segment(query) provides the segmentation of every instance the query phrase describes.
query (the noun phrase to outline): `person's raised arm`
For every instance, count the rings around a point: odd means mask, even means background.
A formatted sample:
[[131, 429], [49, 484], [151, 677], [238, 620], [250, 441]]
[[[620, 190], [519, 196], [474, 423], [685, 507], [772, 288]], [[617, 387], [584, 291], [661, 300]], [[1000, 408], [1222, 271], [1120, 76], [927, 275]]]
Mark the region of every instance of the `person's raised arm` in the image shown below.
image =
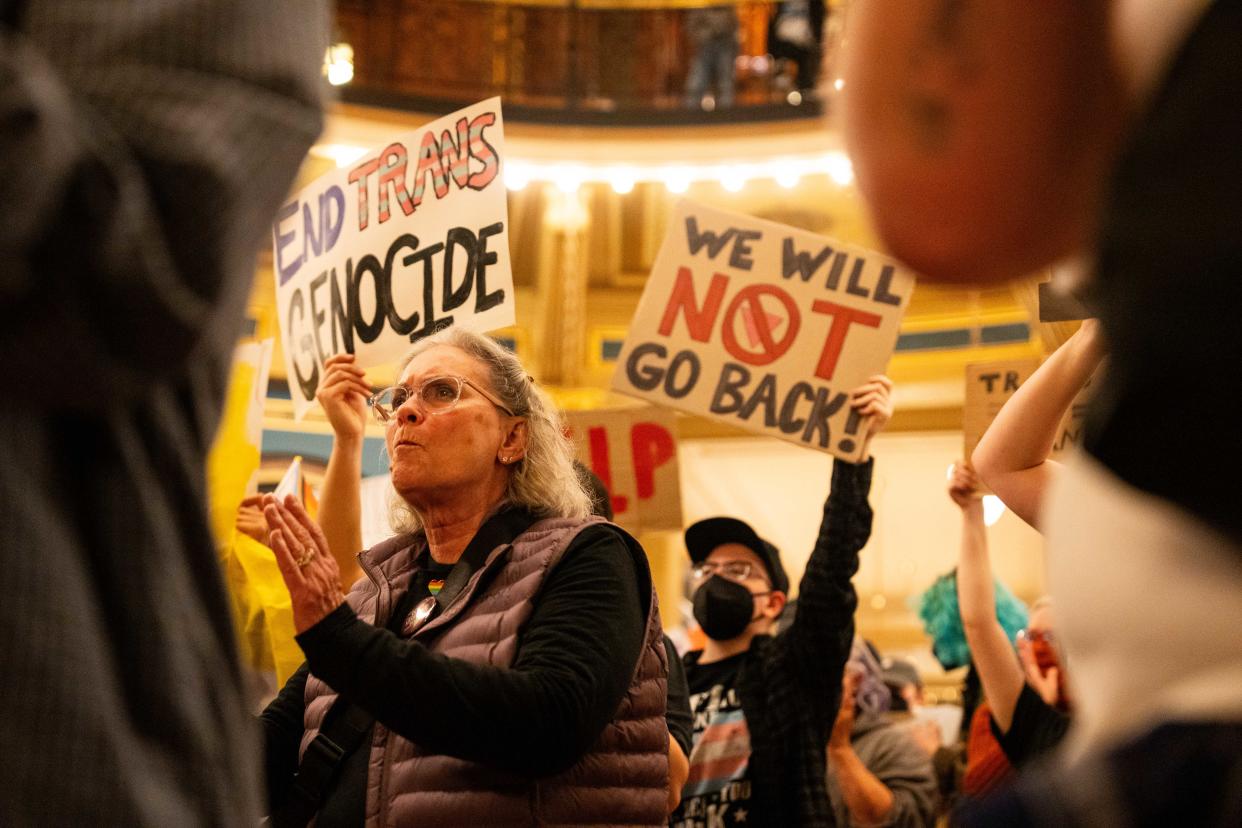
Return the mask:
[[894, 805], [894, 793], [874, 774], [869, 770], [852, 748], [852, 732], [855, 721], [855, 699], [860, 675], [851, 669], [845, 673], [839, 710], [829, 740], [827, 754], [830, 769], [835, 775], [852, 822], [861, 825], [876, 825], [885, 823]]
[[1102, 333], [1097, 320], [1086, 320], [1075, 334], [1046, 360], [1006, 403], [981, 439], [972, 456], [971, 463], [981, 479], [1015, 514], [1037, 529], [1043, 494], [1059, 467], [1057, 462], [1048, 459], [1062, 418], [1104, 357]]
[[328, 464], [323, 480], [317, 520], [327, 540], [328, 546], [339, 567], [342, 584], [350, 585], [362, 574], [355, 555], [362, 549], [361, 516], [361, 492], [362, 460], [367, 412], [366, 401], [371, 392], [363, 370], [356, 366], [354, 355], [340, 354], [329, 358], [325, 363], [325, 374], [316, 396], [326, 414], [333, 429], [334, 439]]
[[923, 276], [943, 281], [992, 281], [1023, 276], [1082, 247], [1093, 231], [1096, 208], [1122, 125], [1123, 96], [1110, 57], [1109, 0], [1049, 0], [1032, 4], [1005, 0], [862, 0], [851, 5], [844, 44], [845, 135], [860, 189], [870, 204], [876, 229], [889, 249]]
[[962, 532], [960, 553], [956, 576], [959, 608], [964, 632], [973, 660], [994, 719], [1003, 733], [1008, 731], [1023, 682], [1023, 674], [1009, 640], [996, 615], [993, 574], [989, 559], [982, 503], [978, 495], [978, 478], [968, 464], [957, 464], [948, 488], [950, 498], [962, 511]]
[[858, 554], [871, 535], [872, 512], [868, 500], [873, 464], [870, 453], [871, 442], [892, 417], [891, 380], [878, 374], [850, 393], [850, 406], [865, 418], [864, 447], [859, 464], [834, 459], [831, 488], [824, 510], [816, 543], [806, 565], [799, 593], [797, 612], [789, 628], [778, 637], [774, 652], [791, 663], [793, 676], [827, 728], [836, 714], [841, 677], [854, 635], [854, 614], [858, 600], [851, 581], [858, 568]]

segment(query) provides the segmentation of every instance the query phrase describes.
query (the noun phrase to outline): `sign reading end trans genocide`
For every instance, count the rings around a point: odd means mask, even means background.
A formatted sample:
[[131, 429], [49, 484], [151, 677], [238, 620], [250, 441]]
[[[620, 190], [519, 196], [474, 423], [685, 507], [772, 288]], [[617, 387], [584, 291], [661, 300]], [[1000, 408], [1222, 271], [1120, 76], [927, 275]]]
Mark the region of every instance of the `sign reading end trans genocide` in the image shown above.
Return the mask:
[[362, 368], [394, 361], [414, 342], [453, 324], [482, 332], [514, 323], [514, 304], [508, 242], [506, 193], [501, 173], [504, 156], [503, 127], [499, 98], [492, 98], [395, 138], [392, 142], [317, 180], [280, 209], [273, 226], [273, 246], [279, 320], [288, 379], [297, 419], [312, 405], [326, 358], [339, 353], [355, 353]]
[[631, 408], [567, 412], [566, 419], [575, 445], [577, 458], [600, 478], [610, 493], [615, 522], [633, 534], [657, 530], [680, 529], [683, 525], [676, 437], [676, 418], [672, 411], [651, 406]]
[[848, 393], [885, 368], [897, 341], [900, 321], [914, 288], [914, 278], [882, 255], [784, 225], [680, 201], [625, 340], [611, 387], [661, 405], [700, 415], [855, 461], [862, 454], [864, 420], [848, 406]]

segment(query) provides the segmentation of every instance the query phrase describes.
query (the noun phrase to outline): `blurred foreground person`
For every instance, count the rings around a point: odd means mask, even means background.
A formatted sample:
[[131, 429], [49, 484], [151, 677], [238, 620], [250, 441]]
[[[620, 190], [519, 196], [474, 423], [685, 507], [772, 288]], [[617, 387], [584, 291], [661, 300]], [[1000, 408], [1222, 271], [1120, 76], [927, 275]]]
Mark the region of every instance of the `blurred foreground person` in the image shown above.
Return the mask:
[[790, 584], [777, 550], [743, 521], [723, 516], [700, 521], [687, 528], [685, 538], [692, 565], [694, 615], [708, 639], [705, 648], [684, 656], [694, 716], [694, 743], [689, 757], [690, 769], [681, 804], [669, 821], [676, 828], [694, 828], [707, 824], [745, 824], [757, 826], [826, 826], [834, 824], [825, 784], [825, 749], [839, 705], [842, 674], [854, 636], [853, 617], [857, 600], [851, 581], [858, 567], [858, 553], [870, 537], [872, 512], [867, 500], [873, 466], [869, 443], [891, 418], [891, 380], [877, 376], [851, 393], [850, 405], [867, 419], [863, 460], [858, 465], [834, 459], [831, 487], [814, 550], [809, 557], [799, 591], [798, 610], [790, 625], [773, 636], [769, 632], [784, 609]]
[[321, 69], [327, 36], [327, 4], [315, 2], [92, 2], [0, 0], [0, 337], [5, 368], [27, 379], [5, 391], [0, 410], [0, 542], [4, 576], [0, 615], [0, 821], [7, 825], [253, 825], [259, 813], [261, 768], [244, 697], [233, 628], [209, 521], [204, 467], [219, 418], [259, 245], [321, 123]]
[[[997, 419], [994, 445], [976, 450], [973, 462], [983, 481], [1048, 536], [1049, 592], [1055, 596], [1064, 646], [1075, 666], [1075, 722], [1065, 746], [1079, 766], [1063, 778], [1026, 782], [1015, 810], [1043, 823], [1069, 824], [1108, 815], [1120, 825], [1141, 820], [1237, 825], [1242, 815], [1242, 582], [1242, 518], [1233, 481], [1242, 462], [1235, 413], [1242, 398], [1242, 329], [1235, 317], [1242, 300], [1242, 123], [1235, 104], [1242, 95], [1242, 4], [1220, 0], [1058, 0], [1040, 3], [913, 1], [859, 4], [846, 69], [847, 127], [860, 187], [872, 205], [881, 236], [896, 255], [930, 278], [965, 281], [1021, 277], [1073, 254], [1091, 261], [1078, 292], [1100, 321], [1101, 331], [1086, 330], [1043, 363], [1043, 382], [1027, 382]], [[1094, 385], [1082, 438], [1085, 451], [1063, 468], [1046, 458], [1061, 413], [1088, 374], [1079, 371], [1106, 349], [1110, 361]], [[1169, 423], [1187, 422], [1170, 441]]]
[[513, 355], [488, 337], [453, 329], [416, 343], [396, 385], [372, 396], [372, 409], [385, 424], [399, 534], [357, 556], [363, 573], [344, 601], [338, 565], [325, 536], [295, 500], [264, 499], [272, 545], [289, 589], [304, 664], [263, 714], [271, 814], [276, 825], [354, 826], [366, 823], [457, 825], [659, 825], [667, 814], [669, 736], [665, 721], [667, 661], [646, 554], [634, 539], [596, 516], [575, 472], [558, 414]]

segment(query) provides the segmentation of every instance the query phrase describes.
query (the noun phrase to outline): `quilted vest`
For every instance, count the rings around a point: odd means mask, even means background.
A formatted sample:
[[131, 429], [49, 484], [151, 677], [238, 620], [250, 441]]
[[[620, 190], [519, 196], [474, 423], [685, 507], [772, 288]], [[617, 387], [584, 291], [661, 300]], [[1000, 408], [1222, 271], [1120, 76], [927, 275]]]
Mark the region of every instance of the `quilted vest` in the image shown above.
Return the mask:
[[[668, 775], [667, 662], [655, 593], [651, 588], [644, 645], [627, 691], [613, 718], [591, 748], [572, 768], [555, 776], [535, 778], [451, 757], [424, 753], [418, 746], [376, 721], [371, 745], [366, 798], [366, 826], [434, 825], [505, 826], [665, 825]], [[495, 548], [450, 605], [411, 636], [435, 653], [479, 664], [508, 668], [515, 660], [519, 635], [532, 612], [534, 600], [545, 578], [581, 530], [602, 520], [549, 518], [536, 522], [509, 544]], [[422, 536], [403, 535], [387, 540], [359, 556], [366, 575], [352, 589], [347, 599], [361, 620], [385, 626], [399, 596], [408, 589], [415, 560], [426, 544]], [[312, 674], [306, 685], [305, 731], [301, 751], [312, 741], [337, 694]], [[623, 533], [642, 581], [651, 584], [646, 556], [637, 542]]]

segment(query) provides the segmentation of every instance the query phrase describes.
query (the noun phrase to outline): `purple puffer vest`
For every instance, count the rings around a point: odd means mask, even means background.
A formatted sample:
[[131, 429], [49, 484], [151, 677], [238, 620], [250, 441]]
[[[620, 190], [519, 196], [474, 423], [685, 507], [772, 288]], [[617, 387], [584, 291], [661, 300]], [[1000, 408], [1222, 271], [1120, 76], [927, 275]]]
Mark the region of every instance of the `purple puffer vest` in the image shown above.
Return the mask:
[[[442, 755], [426, 755], [414, 744], [377, 722], [372, 740], [366, 799], [366, 824], [370, 827], [412, 825], [510, 826], [665, 825], [668, 780], [667, 665], [655, 592], [651, 590], [644, 646], [626, 696], [596, 742], [572, 768], [553, 777], [533, 778]], [[510, 544], [497, 547], [448, 607], [412, 635], [434, 652], [478, 664], [509, 667], [516, 657], [518, 637], [533, 608], [533, 602], [545, 578], [580, 531], [600, 518], [577, 520], [554, 518], [537, 521]], [[347, 599], [361, 620], [385, 626], [398, 598], [409, 587], [414, 561], [424, 546], [423, 537], [405, 535], [387, 540], [359, 556], [368, 578], [358, 580]], [[312, 741], [337, 694], [312, 674], [306, 685], [305, 731], [300, 751]], [[625, 535], [643, 581], [650, 582], [648, 564], [640, 545]]]

